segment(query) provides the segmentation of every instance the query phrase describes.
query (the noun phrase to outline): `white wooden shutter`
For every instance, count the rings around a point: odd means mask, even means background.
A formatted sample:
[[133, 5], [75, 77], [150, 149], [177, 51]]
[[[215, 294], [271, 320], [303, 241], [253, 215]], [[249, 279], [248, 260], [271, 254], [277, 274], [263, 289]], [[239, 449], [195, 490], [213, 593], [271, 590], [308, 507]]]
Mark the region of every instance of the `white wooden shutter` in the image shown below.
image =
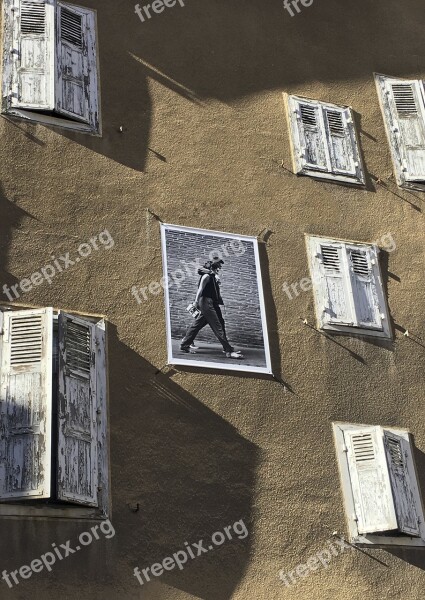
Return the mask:
[[331, 171], [335, 176], [342, 175], [363, 181], [363, 175], [360, 163], [360, 159], [354, 123], [350, 109], [336, 106], [331, 106], [323, 105], [324, 120], [327, 136], [331, 166]]
[[345, 248], [343, 244], [335, 242], [315, 242], [314, 258], [316, 265], [316, 273], [314, 276], [319, 304], [320, 318], [322, 325], [330, 324], [349, 325], [354, 325], [354, 310], [349, 283], [347, 276], [347, 269], [345, 257]]
[[51, 308], [39, 310], [10, 311], [3, 314], [3, 333], [0, 338], [2, 346], [1, 358], [0, 401], [0, 498], [19, 500], [31, 498], [49, 498], [51, 483], [51, 425], [52, 403], [52, 342], [53, 312]]
[[98, 468], [97, 437], [96, 371], [95, 362], [95, 325], [89, 321], [60, 312], [59, 317], [59, 404], [58, 408], [59, 420], [58, 451], [58, 495], [59, 499], [90, 506], [97, 506]]
[[296, 161], [298, 165], [298, 173], [306, 169], [317, 171], [330, 171], [329, 156], [326, 141], [326, 136], [321, 108], [317, 103], [290, 97], [290, 103], [291, 119], [293, 126], [294, 150], [296, 154]]
[[353, 298], [355, 307], [355, 326], [383, 330], [382, 319], [386, 316], [381, 312], [380, 305], [380, 297], [378, 286], [381, 286], [380, 278], [377, 280], [377, 274], [374, 268], [377, 264], [378, 258], [373, 246], [355, 246], [347, 245], [346, 248], [347, 253]]
[[52, 110], [54, 106], [54, 67], [55, 39], [54, 26], [55, 0], [6, 0], [5, 11], [6, 28], [10, 28], [11, 33], [10, 42], [10, 55], [5, 58], [5, 77], [9, 81], [8, 102], [10, 107], [37, 110]]
[[358, 530], [360, 534], [390, 531], [398, 528], [386, 458], [383, 440], [383, 433], [381, 427], [364, 427], [364, 428], [345, 430], [344, 436], [347, 452], [347, 458]]
[[351, 108], [321, 102], [289, 95], [287, 106], [292, 138], [295, 173], [355, 184], [364, 184], [364, 175]]
[[407, 80], [392, 78], [381, 75], [375, 75], [382, 111], [399, 185], [419, 183], [425, 185], [425, 114], [424, 85], [422, 81], [414, 80]]
[[59, 113], [92, 125], [98, 128], [98, 86], [96, 36], [96, 11], [58, 1], [57, 10], [57, 72], [56, 109]]
[[384, 430], [384, 442], [394, 499], [395, 507], [398, 523], [398, 529], [407, 534], [415, 536], [421, 536], [419, 522], [414, 495], [414, 486], [416, 486], [416, 476], [413, 468], [412, 470], [413, 461], [410, 443], [401, 436], [389, 431]]

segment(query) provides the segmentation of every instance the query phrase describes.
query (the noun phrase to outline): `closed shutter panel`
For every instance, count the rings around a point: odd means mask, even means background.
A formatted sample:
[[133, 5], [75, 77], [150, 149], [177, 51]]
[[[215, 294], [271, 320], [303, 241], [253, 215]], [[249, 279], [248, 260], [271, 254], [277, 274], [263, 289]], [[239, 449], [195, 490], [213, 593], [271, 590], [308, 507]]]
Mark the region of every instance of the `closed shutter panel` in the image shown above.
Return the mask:
[[381, 281], [376, 281], [372, 261], [376, 264], [377, 260], [372, 248], [366, 247], [362, 248], [358, 247], [347, 246], [347, 251], [354, 303], [355, 307], [356, 323], [357, 327], [362, 327], [383, 330], [377, 288]]
[[5, 12], [6, 19], [10, 20], [12, 28], [12, 65], [10, 99], [10, 106], [17, 108], [25, 108], [35, 110], [54, 110], [54, 55], [55, 51], [54, 32], [54, 0], [10, 0], [10, 8]]
[[90, 506], [97, 506], [98, 466], [97, 444], [96, 381], [95, 356], [95, 325], [83, 319], [60, 313], [59, 318], [59, 424], [58, 447], [58, 495], [59, 499]]
[[398, 185], [404, 187], [423, 190], [425, 183], [425, 98], [423, 81], [414, 80], [406, 80], [388, 77], [384, 75], [374, 74], [388, 139], [390, 144], [391, 152]]
[[336, 175], [343, 175], [357, 179], [361, 175], [360, 164], [354, 127], [349, 109], [334, 107], [324, 107], [324, 120], [328, 139], [330, 160], [332, 172]]
[[394, 506], [384, 447], [382, 431], [380, 427], [367, 427], [356, 429], [348, 430], [343, 433], [347, 449], [347, 457], [353, 496], [358, 532], [362, 534], [396, 530], [398, 526]]
[[408, 441], [392, 432], [384, 431], [384, 441], [394, 498], [399, 530], [407, 534], [415, 536], [420, 536], [419, 522], [413, 493], [413, 487], [415, 485], [416, 478], [414, 473], [409, 472], [409, 464], [412, 464], [411, 448]]
[[6, 312], [3, 317], [4, 327], [2, 338], [0, 396], [0, 498], [19, 500], [30, 498], [49, 498], [51, 483], [51, 422], [52, 400], [52, 344], [53, 310], [49, 309]]
[[295, 150], [297, 162], [300, 166], [299, 170], [308, 169], [319, 171], [329, 171], [329, 160], [322, 114], [320, 106], [315, 103], [291, 98], [290, 107], [292, 120], [295, 126], [293, 131], [295, 144]]
[[404, 82], [394, 82], [388, 82], [388, 88], [390, 92], [390, 103], [396, 125], [396, 129], [395, 133], [399, 140], [402, 160], [402, 169], [407, 180], [414, 180], [425, 181], [425, 118], [423, 92], [422, 83], [418, 81]]
[[59, 113], [91, 124], [98, 121], [98, 107], [96, 37], [96, 23], [94, 11], [87, 9], [63, 3], [58, 3], [57, 12], [57, 75], [56, 108]]
[[350, 288], [347, 273], [346, 263], [344, 257], [344, 246], [340, 244], [322, 244], [318, 245], [318, 251], [316, 255], [319, 261], [319, 266], [322, 283], [322, 320], [323, 324], [340, 324], [353, 325], [354, 321], [353, 308]]

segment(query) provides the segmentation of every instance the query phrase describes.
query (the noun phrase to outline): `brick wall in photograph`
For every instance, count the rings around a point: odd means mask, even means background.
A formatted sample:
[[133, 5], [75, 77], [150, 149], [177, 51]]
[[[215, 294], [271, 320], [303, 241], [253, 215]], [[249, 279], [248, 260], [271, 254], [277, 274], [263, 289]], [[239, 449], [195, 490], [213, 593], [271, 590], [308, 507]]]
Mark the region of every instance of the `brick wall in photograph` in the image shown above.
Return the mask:
[[[226, 325], [227, 336], [231, 344], [238, 346], [263, 347], [263, 339], [253, 242], [234, 240], [234, 250], [231, 245], [232, 239], [199, 234], [166, 230], [168, 274], [171, 279], [169, 290], [171, 329], [173, 338], [182, 338], [194, 318], [186, 310], [189, 303], [194, 301], [200, 277], [193, 262], [198, 258], [202, 264], [209, 259], [212, 252], [216, 252], [224, 261], [220, 276], [222, 282], [221, 291], [224, 303], [223, 313]], [[208, 324], [198, 335], [197, 339], [201, 341], [217, 341]], [[174, 272], [174, 278], [179, 280], [176, 285], [172, 281]]]

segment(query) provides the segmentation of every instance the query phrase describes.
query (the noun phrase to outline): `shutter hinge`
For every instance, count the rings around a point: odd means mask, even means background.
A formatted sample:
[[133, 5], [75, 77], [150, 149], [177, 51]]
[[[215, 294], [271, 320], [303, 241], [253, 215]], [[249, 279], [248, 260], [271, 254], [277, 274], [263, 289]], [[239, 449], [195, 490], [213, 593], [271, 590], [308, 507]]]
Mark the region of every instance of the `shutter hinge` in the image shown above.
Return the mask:
[[103, 486], [98, 486], [97, 489], [99, 492], [103, 490]]

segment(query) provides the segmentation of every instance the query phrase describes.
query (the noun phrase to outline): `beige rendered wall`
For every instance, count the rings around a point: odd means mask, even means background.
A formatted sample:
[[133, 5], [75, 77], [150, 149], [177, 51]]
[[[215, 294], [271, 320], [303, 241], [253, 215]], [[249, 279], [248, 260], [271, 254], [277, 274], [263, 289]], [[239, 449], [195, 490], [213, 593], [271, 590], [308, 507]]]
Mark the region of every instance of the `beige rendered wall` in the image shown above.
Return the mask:
[[[425, 21], [422, 0], [318, 1], [291, 18], [279, 0], [188, 0], [142, 24], [131, 2], [122, 0], [83, 0], [98, 11], [104, 136], [100, 139], [0, 118], [0, 283], [12, 284], [48, 263], [51, 256], [76, 251], [77, 246], [107, 228], [116, 243], [110, 251], [103, 248], [53, 280], [21, 296], [22, 303], [106, 314], [110, 323], [109, 349], [110, 419], [114, 538], [97, 542], [10, 590], [0, 581], [1, 599], [63, 599], [230, 600], [343, 600], [422, 599], [425, 582], [425, 552], [347, 551], [291, 588], [278, 580], [279, 570], [289, 571], [328, 545], [334, 531], [346, 530], [331, 429], [332, 420], [399, 426], [413, 431], [423, 475], [425, 445], [424, 398], [424, 193], [402, 191], [396, 187], [372, 72], [417, 78], [425, 76], [423, 36]], [[129, 289], [156, 281], [162, 276], [159, 223], [146, 212], [148, 208], [165, 222], [253, 235], [267, 228], [273, 231], [261, 253], [274, 371], [286, 383], [235, 374], [180, 370], [158, 373], [166, 361], [163, 295], [137, 305]], [[314, 323], [313, 295], [308, 291], [290, 301], [281, 288], [308, 275], [304, 233], [372, 242], [391, 232], [398, 249], [384, 256], [383, 270], [395, 335], [393, 343], [347, 336], [330, 339], [303, 324], [302, 318]], [[298, 178], [291, 173], [288, 135], [281, 102], [284, 91], [354, 107], [368, 174], [368, 190], [360, 190]], [[0, 568], [10, 572], [87, 529], [83, 522], [0, 521]], [[230, 542], [190, 563], [184, 571], [171, 571], [142, 588], [133, 576], [134, 566], [145, 568], [182, 548], [185, 541], [196, 542], [242, 518], [250, 531], [246, 540]], [[402, 335], [408, 328], [417, 340]]]

